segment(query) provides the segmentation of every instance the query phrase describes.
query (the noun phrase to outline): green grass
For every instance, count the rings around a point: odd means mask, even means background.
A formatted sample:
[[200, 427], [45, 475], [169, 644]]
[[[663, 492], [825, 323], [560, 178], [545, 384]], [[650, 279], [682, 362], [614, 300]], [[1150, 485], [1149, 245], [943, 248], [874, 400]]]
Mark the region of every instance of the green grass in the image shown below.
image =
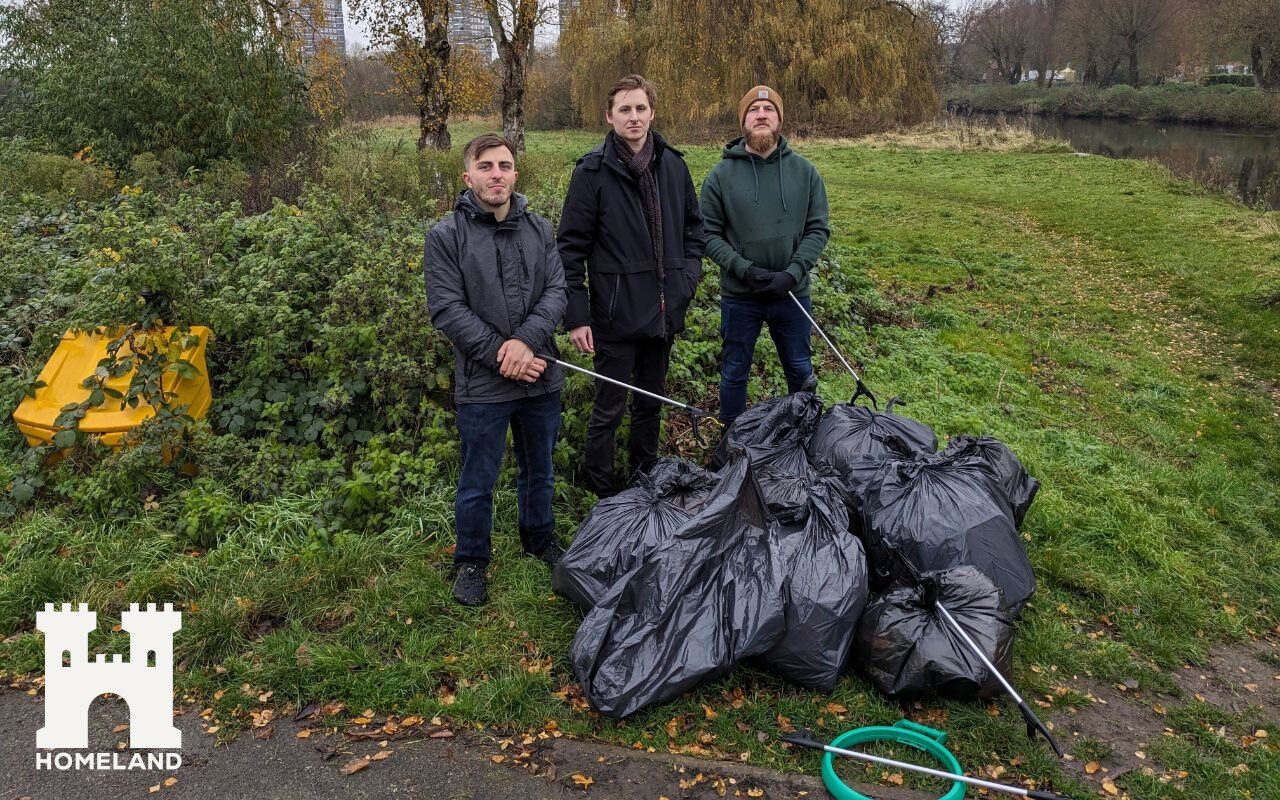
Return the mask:
[[[1134, 676], [1155, 689], [1174, 690], [1165, 674], [1216, 644], [1258, 637], [1276, 626], [1280, 586], [1280, 415], [1280, 310], [1262, 301], [1280, 287], [1280, 214], [1249, 210], [1175, 180], [1147, 164], [1057, 154], [950, 152], [823, 143], [797, 145], [822, 171], [832, 203], [832, 251], [851, 273], [818, 276], [817, 312], [881, 396], [901, 395], [908, 413], [945, 434], [988, 433], [1003, 439], [1044, 484], [1023, 529], [1041, 587], [1020, 626], [1013, 678], [1028, 696], [1043, 696], [1075, 674], [1113, 682]], [[755, 734], [777, 731], [780, 715], [829, 737], [854, 726], [896, 721], [904, 713], [851, 675], [829, 697], [806, 693], [748, 666], [675, 702], [620, 723], [577, 710], [552, 693], [574, 683], [566, 656], [578, 619], [568, 604], [552, 595], [544, 565], [518, 556], [510, 465], [497, 501], [492, 601], [482, 609], [461, 609], [449, 597], [450, 483], [406, 504], [376, 534], [341, 535], [319, 552], [307, 536], [322, 499], [295, 495], [245, 507], [217, 549], [195, 552], [175, 538], [167, 507], [121, 523], [84, 520], [71, 508], [33, 511], [0, 531], [0, 636], [0, 667], [16, 673], [40, 668], [42, 639], [29, 628], [44, 601], [84, 601], [106, 613], [132, 601], [175, 600], [188, 611], [178, 636], [179, 683], [233, 730], [266, 690], [275, 702], [344, 701], [349, 709], [447, 716], [460, 722], [525, 728], [554, 720], [568, 734], [814, 772], [818, 758], [793, 754]], [[1171, 784], [1135, 772], [1118, 782], [1134, 797], [1269, 797], [1280, 769], [1274, 746], [1244, 749], [1205, 732], [1202, 722], [1242, 730], [1263, 721], [1192, 703], [1169, 719], [1175, 733], [1151, 748], [1153, 759], [1190, 775]], [[1063, 779], [1045, 748], [1026, 742], [1013, 706], [1001, 701], [999, 717], [980, 704], [930, 703], [912, 713], [950, 732], [950, 745], [967, 768], [1022, 756], [1017, 773], [1083, 796], [1084, 786]], [[530, 133], [529, 146], [542, 185], [563, 184], [575, 157], [595, 144], [595, 132]], [[874, 277], [885, 319], [851, 318], [861, 271]], [[852, 382], [828, 355], [821, 362], [822, 394], [832, 403], [851, 395]], [[371, 145], [412, 153], [413, 131], [377, 130]], [[580, 493], [558, 498], [559, 530], [572, 533], [583, 499]], [[697, 183], [718, 157], [718, 146], [686, 149]], [[679, 387], [687, 396], [714, 394], [715, 375], [683, 377]], [[713, 347], [714, 324], [694, 326], [679, 348]], [[458, 147], [482, 128], [468, 123], [453, 128]], [[715, 309], [710, 274], [700, 301], [708, 315]], [[103, 624], [94, 646], [123, 645]], [[752, 383], [757, 396], [778, 384], [764, 373]], [[0, 447], [16, 445], [16, 433], [6, 427]], [[1058, 704], [1083, 702], [1070, 692]]]

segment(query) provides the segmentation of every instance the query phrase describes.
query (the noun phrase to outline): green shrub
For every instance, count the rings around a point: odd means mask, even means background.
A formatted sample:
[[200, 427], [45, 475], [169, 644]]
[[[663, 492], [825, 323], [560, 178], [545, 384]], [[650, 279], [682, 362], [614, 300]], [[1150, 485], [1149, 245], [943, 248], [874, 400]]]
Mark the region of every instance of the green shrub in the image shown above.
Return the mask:
[[1255, 81], [1252, 75], [1238, 74], [1210, 74], [1201, 79], [1201, 85], [1208, 86], [1227, 85], [1241, 87], [1251, 87], [1255, 86]]

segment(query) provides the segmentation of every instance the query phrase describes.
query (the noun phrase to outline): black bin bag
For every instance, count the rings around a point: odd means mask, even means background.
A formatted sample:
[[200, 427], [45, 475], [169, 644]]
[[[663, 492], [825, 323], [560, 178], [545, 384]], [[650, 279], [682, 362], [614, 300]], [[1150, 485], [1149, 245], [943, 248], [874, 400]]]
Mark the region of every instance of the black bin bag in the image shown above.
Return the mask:
[[788, 585], [786, 597], [786, 631], [782, 639], [759, 659], [766, 668], [806, 688], [831, 693], [845, 666], [868, 595], [869, 579], [862, 541], [849, 530], [848, 498], [835, 472], [818, 470], [793, 483], [803, 487], [803, 502], [785, 509], [776, 530]]
[[729, 460], [729, 449], [735, 446], [745, 447], [757, 469], [767, 465], [784, 474], [799, 474], [805, 465], [805, 446], [822, 414], [823, 405], [821, 400], [813, 391], [802, 391], [755, 403], [737, 417], [724, 433], [714, 455], [712, 466], [718, 468]]
[[603, 600], [586, 615], [571, 645], [571, 663], [591, 705], [602, 714], [623, 718], [651, 705], [667, 702], [705, 681], [720, 677], [741, 660], [766, 652], [783, 636], [786, 581], [771, 522], [744, 451], [732, 450], [719, 482], [697, 515], [620, 580]]
[[1013, 508], [1015, 524], [1020, 530], [1025, 515], [1040, 487], [1040, 482], [1029, 475], [1014, 453], [998, 439], [988, 436], [976, 437], [969, 435], [958, 435], [951, 438], [943, 453], [957, 458], [970, 457], [982, 459], [992, 467], [1005, 494]]
[[682, 459], [663, 458], [639, 476], [634, 486], [598, 502], [581, 524], [570, 547], [553, 570], [552, 583], [554, 590], [585, 612], [598, 602], [621, 576], [640, 563], [644, 557], [686, 523], [699, 511], [718, 481], [718, 476]]
[[808, 444], [808, 452], [812, 458], [825, 460], [841, 474], [854, 501], [854, 508], [860, 508], [867, 484], [886, 458], [909, 458], [919, 454], [937, 452], [938, 439], [929, 427], [915, 420], [894, 414], [893, 407], [899, 400], [894, 397], [882, 413], [867, 407], [853, 404], [838, 404], [831, 407], [818, 422]]
[[1015, 524], [1013, 511], [998, 475], [986, 460], [961, 453], [921, 455], [909, 460], [885, 461], [869, 484], [861, 512], [862, 530], [876, 587], [898, 574], [899, 563], [889, 552], [896, 549], [921, 572], [967, 565], [976, 567], [1003, 591], [1010, 610], [1016, 616], [1036, 591], [1033, 571]]
[[965, 566], [922, 574], [919, 585], [896, 583], [869, 603], [860, 625], [853, 655], [857, 666], [883, 694], [898, 701], [933, 695], [954, 699], [987, 698], [1003, 692], [1002, 685], [935, 607], [939, 600], [1002, 673], [1008, 674], [1012, 650], [1013, 624], [998, 588], [974, 567]]

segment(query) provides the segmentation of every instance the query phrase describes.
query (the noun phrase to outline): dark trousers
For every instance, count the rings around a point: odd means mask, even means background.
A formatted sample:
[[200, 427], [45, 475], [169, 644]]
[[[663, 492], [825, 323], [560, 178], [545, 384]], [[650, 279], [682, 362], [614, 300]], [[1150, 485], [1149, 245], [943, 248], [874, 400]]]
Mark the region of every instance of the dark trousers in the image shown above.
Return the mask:
[[[661, 402], [602, 381], [596, 381], [596, 396], [588, 424], [584, 471], [588, 487], [599, 494], [612, 494], [624, 488], [625, 481], [619, 480], [614, 471], [615, 433], [625, 415], [627, 396], [631, 394], [630, 453], [630, 472], [646, 468], [656, 460], [660, 433]], [[598, 373], [664, 396], [672, 342], [671, 338], [651, 338], [631, 341], [595, 341], [594, 369]]]
[[[745, 410], [748, 381], [756, 343], [763, 324], [768, 324], [770, 335], [776, 347], [790, 392], [798, 392], [813, 373], [811, 357], [810, 323], [790, 297], [774, 301], [737, 298], [722, 295], [720, 331], [723, 343], [720, 389], [720, 418], [726, 427]], [[807, 312], [812, 310], [810, 297], [799, 297]]]
[[535, 397], [506, 402], [458, 404], [456, 422], [461, 438], [463, 462], [455, 500], [456, 564], [469, 563], [486, 566], [490, 560], [494, 489], [505, 453], [507, 429], [511, 428], [517, 467], [519, 533], [525, 553], [539, 553], [554, 537], [552, 456], [560, 424], [561, 400], [559, 391]]

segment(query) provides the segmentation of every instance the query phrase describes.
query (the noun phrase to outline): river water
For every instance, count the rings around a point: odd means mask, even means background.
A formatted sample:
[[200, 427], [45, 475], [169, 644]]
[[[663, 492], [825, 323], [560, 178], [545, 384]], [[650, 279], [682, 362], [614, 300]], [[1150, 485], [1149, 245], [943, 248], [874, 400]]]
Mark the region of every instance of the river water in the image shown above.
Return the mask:
[[1178, 123], [1152, 123], [1128, 120], [1039, 116], [1009, 116], [974, 114], [966, 117], [976, 123], [989, 124], [1002, 120], [1007, 123], [1025, 125], [1040, 136], [1068, 140], [1077, 151], [1116, 158], [1151, 159], [1164, 164], [1176, 175], [1231, 194], [1244, 203], [1280, 210], [1280, 131], [1230, 128]]

